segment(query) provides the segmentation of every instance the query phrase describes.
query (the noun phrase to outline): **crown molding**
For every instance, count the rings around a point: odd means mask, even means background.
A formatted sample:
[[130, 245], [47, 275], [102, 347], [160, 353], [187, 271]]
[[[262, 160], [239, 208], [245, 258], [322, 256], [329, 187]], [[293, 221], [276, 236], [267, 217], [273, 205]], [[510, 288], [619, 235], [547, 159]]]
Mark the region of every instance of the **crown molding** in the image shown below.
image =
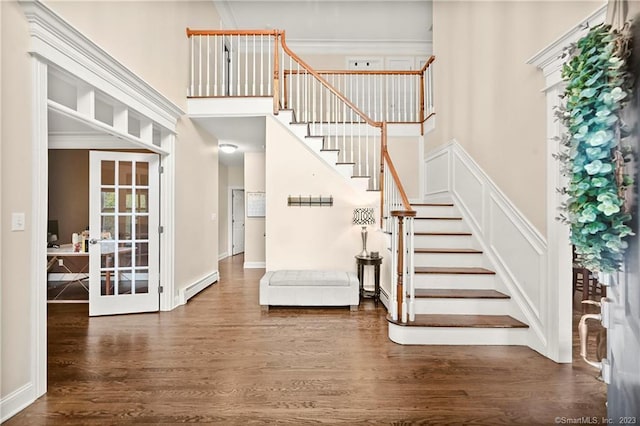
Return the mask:
[[385, 41], [381, 40], [331, 40], [287, 39], [286, 43], [290, 48], [298, 54], [375, 54], [388, 56], [392, 55], [397, 56], [427, 56], [432, 54], [433, 50], [433, 44], [431, 41], [419, 40], [389, 40]]
[[564, 62], [563, 55], [565, 49], [571, 44], [576, 42], [587, 33], [589, 28], [593, 27], [605, 22], [607, 7], [605, 2], [591, 14], [585, 18], [549, 45], [541, 50], [526, 61], [527, 64], [533, 65], [542, 70], [545, 77], [554, 81], [548, 81], [548, 83], [555, 84], [559, 83], [559, 73]]
[[30, 53], [41, 57], [47, 61], [70, 72], [74, 75], [156, 122], [170, 131], [174, 132], [178, 118], [184, 114], [183, 110], [97, 45], [39, 0], [19, 0], [28, 21], [31, 40]]

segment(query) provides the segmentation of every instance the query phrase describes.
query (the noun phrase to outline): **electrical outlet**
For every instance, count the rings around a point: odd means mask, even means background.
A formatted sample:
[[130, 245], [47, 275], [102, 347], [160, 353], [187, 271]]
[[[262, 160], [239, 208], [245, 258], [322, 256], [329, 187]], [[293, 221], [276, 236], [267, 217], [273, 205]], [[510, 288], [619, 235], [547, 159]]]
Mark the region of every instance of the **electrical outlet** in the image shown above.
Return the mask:
[[64, 266], [64, 263], [62, 258], [59, 258], [58, 261], [58, 266]]

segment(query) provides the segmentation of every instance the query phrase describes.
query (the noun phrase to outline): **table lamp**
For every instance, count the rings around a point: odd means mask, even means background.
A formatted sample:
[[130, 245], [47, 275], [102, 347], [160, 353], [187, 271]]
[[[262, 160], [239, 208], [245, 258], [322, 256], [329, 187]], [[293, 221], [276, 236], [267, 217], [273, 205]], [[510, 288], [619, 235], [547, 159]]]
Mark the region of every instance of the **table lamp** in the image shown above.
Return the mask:
[[362, 226], [362, 231], [361, 231], [363, 247], [362, 252], [358, 255], [368, 257], [368, 253], [366, 249], [367, 235], [367, 225], [371, 225], [375, 223], [374, 214], [374, 209], [370, 207], [360, 207], [354, 209], [353, 224]]

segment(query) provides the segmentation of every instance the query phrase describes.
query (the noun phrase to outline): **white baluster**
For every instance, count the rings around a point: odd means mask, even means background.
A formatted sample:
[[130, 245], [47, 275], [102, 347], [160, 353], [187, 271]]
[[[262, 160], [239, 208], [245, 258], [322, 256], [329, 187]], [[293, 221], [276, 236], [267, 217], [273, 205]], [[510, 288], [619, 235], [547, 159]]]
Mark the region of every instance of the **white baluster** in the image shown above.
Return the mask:
[[213, 92], [214, 96], [217, 96], [218, 84], [218, 37], [213, 35], [214, 39], [214, 78], [213, 85], [214, 89]]
[[207, 69], [206, 76], [207, 74], [206, 92], [206, 96], [210, 96], [210, 36], [206, 35], [207, 45], [207, 53], [206, 55]]
[[299, 63], [296, 62], [297, 67], [296, 80], [296, 110], [299, 118], [297, 119], [302, 119], [302, 113], [303, 113], [300, 108], [300, 68]]
[[199, 47], [198, 52], [199, 50], [198, 61], [198, 95], [202, 97], [202, 83], [203, 85], [202, 76], [202, 67], [203, 69], [202, 62], [202, 35], [198, 35], [198, 43]]
[[191, 49], [191, 59], [190, 63], [191, 73], [190, 91], [189, 96], [194, 96], [194, 43], [194, 36], [192, 35], [190, 39]]
[[409, 321], [415, 321], [415, 290], [414, 269], [415, 271], [414, 262], [414, 219], [415, 218], [411, 217], [406, 218], [407, 222], [408, 248], [407, 253], [408, 279], [410, 295], [409, 316]]
[[397, 281], [397, 236], [398, 232], [397, 219], [391, 217], [389, 213], [387, 216], [387, 223], [391, 223], [391, 274], [392, 278], [391, 293], [391, 316], [394, 321], [398, 321], [399, 316], [397, 310], [398, 303], [397, 302], [397, 288], [398, 290]]
[[236, 73], [237, 71], [236, 80], [236, 96], [240, 96], [241, 94], [241, 51], [240, 53], [241, 45], [241, 40], [240, 35], [237, 35], [236, 40], [237, 38], [236, 50], [237, 62], [237, 66]]

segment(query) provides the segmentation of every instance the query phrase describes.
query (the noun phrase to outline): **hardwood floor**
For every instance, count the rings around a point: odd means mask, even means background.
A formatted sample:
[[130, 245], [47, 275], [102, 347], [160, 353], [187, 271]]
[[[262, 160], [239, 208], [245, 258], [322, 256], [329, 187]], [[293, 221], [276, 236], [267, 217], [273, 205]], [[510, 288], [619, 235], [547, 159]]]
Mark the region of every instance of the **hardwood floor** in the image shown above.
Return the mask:
[[346, 308], [324, 309], [275, 308], [262, 313], [258, 304], [258, 282], [263, 270], [243, 270], [241, 255], [220, 262], [221, 281], [173, 312], [94, 318], [87, 318], [87, 304], [49, 304], [49, 393], [8, 421], [6, 425], [100, 425], [136, 423], [157, 424], [192, 422], [223, 424], [443, 424], [555, 424], [555, 418], [605, 417], [606, 385], [596, 380], [594, 371], [579, 361], [572, 365], [559, 365], [524, 347], [399, 346], [387, 339], [386, 309], [367, 299], [355, 313]]

